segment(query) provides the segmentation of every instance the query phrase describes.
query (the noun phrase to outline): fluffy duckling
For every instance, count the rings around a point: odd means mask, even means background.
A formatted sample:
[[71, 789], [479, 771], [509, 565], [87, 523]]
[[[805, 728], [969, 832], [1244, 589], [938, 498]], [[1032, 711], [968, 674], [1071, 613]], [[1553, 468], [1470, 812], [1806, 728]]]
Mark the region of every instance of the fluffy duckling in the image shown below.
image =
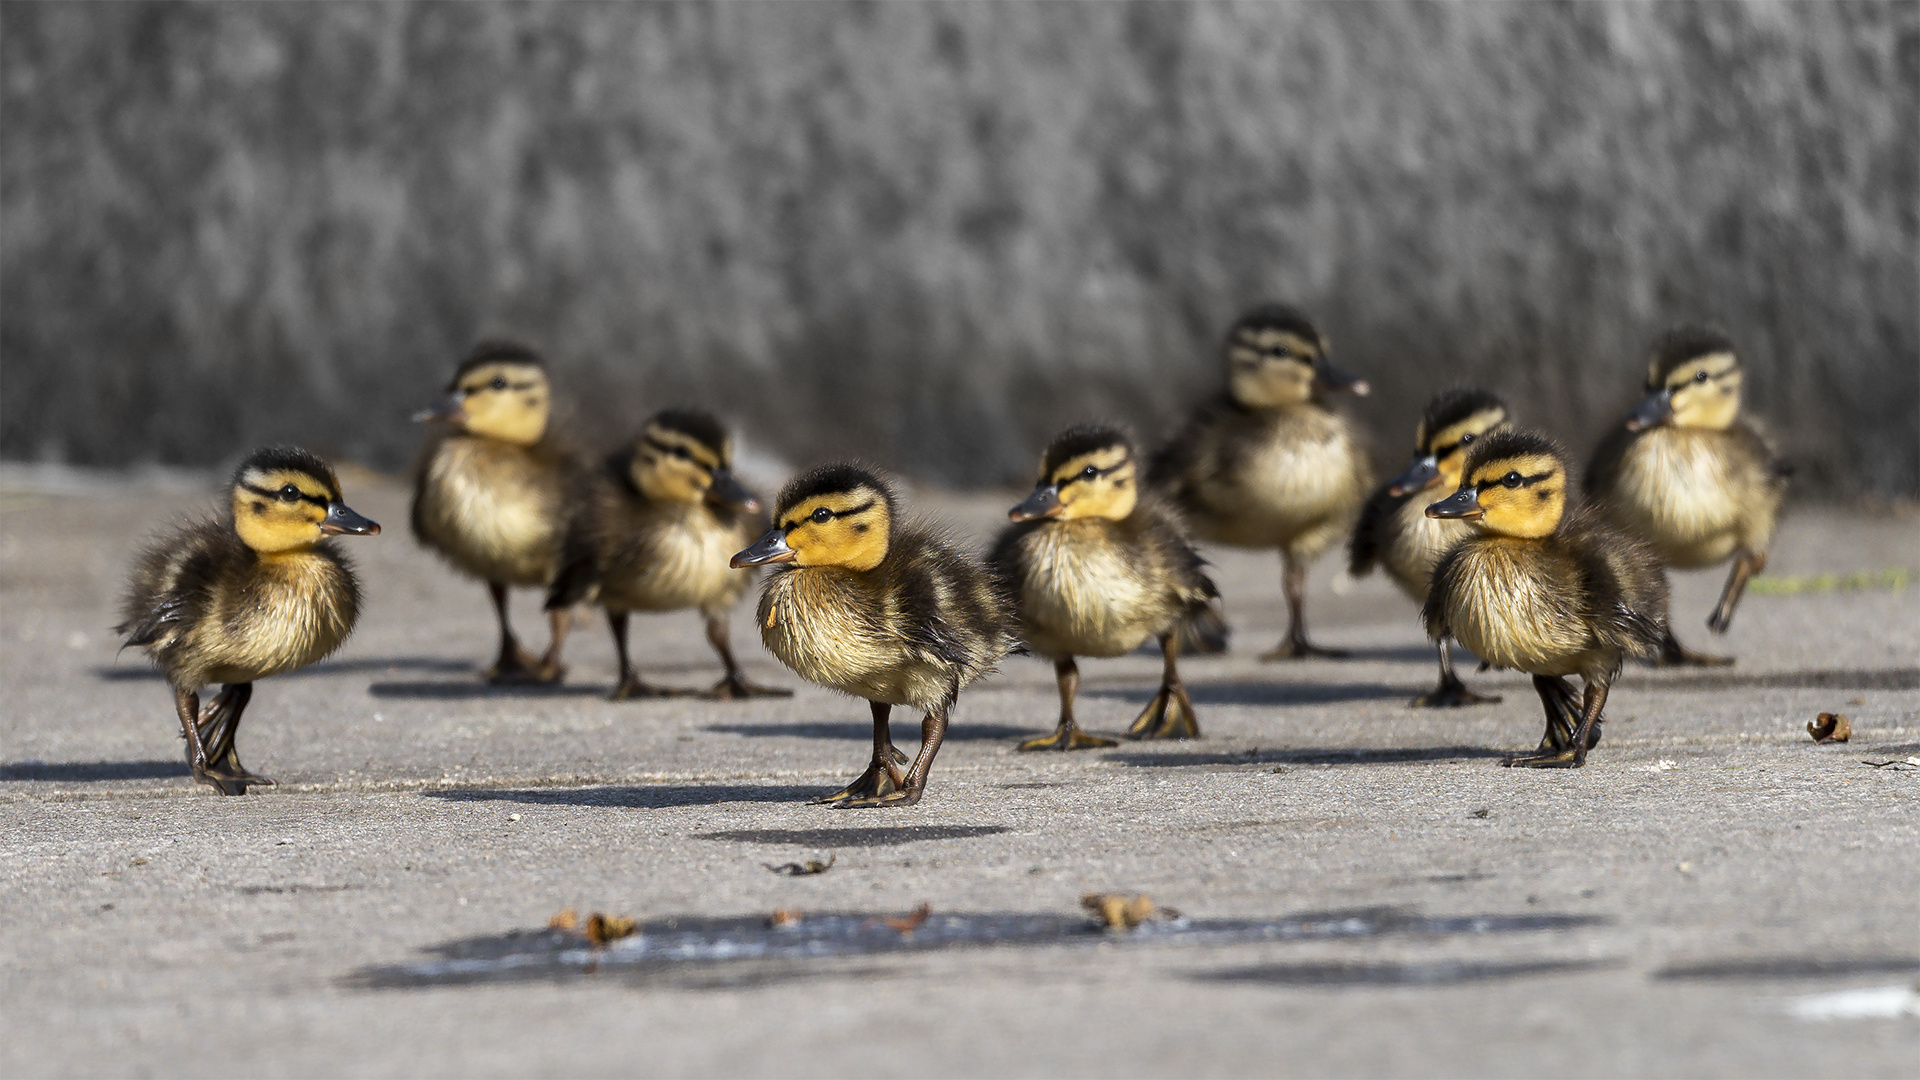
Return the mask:
[[548, 596], [547, 610], [561, 610], [588, 599], [605, 608], [618, 657], [620, 677], [612, 698], [673, 696], [687, 692], [652, 686], [635, 675], [629, 658], [627, 636], [629, 612], [700, 609], [706, 618], [707, 638], [725, 666], [725, 678], [701, 696], [720, 699], [791, 695], [791, 690], [755, 686], [741, 673], [730, 647], [727, 615], [752, 580], [752, 572], [729, 568], [728, 559], [767, 528], [758, 499], [733, 477], [731, 441], [724, 427], [708, 413], [669, 409], [651, 417], [637, 441], [608, 461], [605, 475], [577, 517], [567, 544], [569, 555]]
[[1134, 448], [1126, 435], [1111, 427], [1075, 426], [1054, 439], [1044, 454], [1039, 481], [1030, 497], [1009, 511], [1010, 525], [1000, 537], [990, 560], [1016, 599], [1021, 637], [1032, 651], [1055, 662], [1062, 711], [1055, 733], [1021, 743], [1020, 750], [1071, 749], [1116, 745], [1115, 741], [1086, 734], [1076, 724], [1072, 710], [1079, 680], [1075, 655], [1111, 657], [1128, 654], [1152, 636], [1159, 639], [1165, 663], [1162, 687], [1128, 732], [1134, 738], [1186, 738], [1200, 735], [1194, 710], [1176, 669], [1176, 630], [1184, 621], [1203, 614], [1217, 593], [1176, 514], [1156, 497], [1140, 493]]
[[[151, 543], [133, 567], [116, 632], [124, 636], [124, 646], [143, 646], [170, 682], [193, 776], [224, 795], [245, 795], [249, 785], [271, 785], [275, 781], [247, 770], [237, 755], [235, 736], [256, 680], [306, 666], [332, 653], [352, 631], [359, 611], [360, 592], [349, 562], [325, 537], [378, 534], [381, 527], [345, 506], [333, 469], [306, 450], [279, 447], [256, 451], [237, 470], [230, 488], [230, 514], [222, 519], [193, 522]], [[203, 711], [199, 689], [216, 681], [224, 686]]]
[[[1377, 563], [1417, 604], [1425, 604], [1435, 567], [1447, 550], [1474, 532], [1464, 521], [1429, 517], [1425, 511], [1430, 498], [1420, 498], [1421, 492], [1457, 490], [1466, 456], [1477, 439], [1511, 426], [1506, 404], [1488, 391], [1462, 388], [1445, 391], [1431, 400], [1417, 429], [1413, 463], [1404, 473], [1381, 486], [1364, 506], [1349, 544], [1349, 569], [1354, 578], [1368, 575]], [[1435, 688], [1411, 700], [1412, 707], [1449, 707], [1501, 701], [1500, 696], [1483, 696], [1472, 691], [1455, 675], [1447, 636], [1438, 641], [1439, 682]]]
[[[765, 646], [786, 665], [810, 681], [869, 700], [874, 724], [874, 754], [867, 770], [847, 788], [814, 800], [842, 807], [906, 807], [920, 800], [960, 689], [991, 671], [1012, 646], [1012, 605], [992, 573], [925, 528], [901, 522], [896, 498], [887, 483], [858, 466], [834, 463], [794, 478], [780, 495], [771, 530], [732, 559], [733, 567], [774, 563], [757, 610]], [[896, 704], [924, 711], [921, 747], [911, 766], [891, 741], [888, 716]]]
[[510, 343], [482, 343], [459, 367], [444, 396], [415, 419], [447, 423], [452, 428], [427, 444], [417, 473], [411, 517], [415, 538], [461, 571], [488, 584], [502, 634], [498, 658], [484, 674], [493, 683], [555, 682], [565, 673], [559, 659], [568, 624], [565, 610], [550, 612], [551, 638], [546, 655], [537, 658], [519, 646], [508, 619], [508, 589], [513, 586], [548, 588], [556, 577], [572, 504], [577, 500], [582, 470], [548, 433], [550, 390], [542, 359], [530, 349]]
[[1246, 313], [1232, 327], [1224, 343], [1229, 385], [1225, 395], [1198, 408], [1175, 438], [1153, 459], [1150, 472], [1153, 485], [1170, 494], [1201, 539], [1242, 547], [1280, 549], [1290, 624], [1285, 639], [1262, 660], [1346, 654], [1309, 643], [1302, 609], [1309, 562], [1346, 534], [1373, 483], [1371, 469], [1357, 426], [1325, 402], [1328, 390], [1367, 394], [1367, 383], [1328, 365], [1329, 341], [1304, 314], [1281, 304], [1266, 304]]
[[[1651, 654], [1665, 633], [1666, 583], [1657, 556], [1644, 544], [1609, 527], [1592, 508], [1569, 507], [1571, 472], [1564, 450], [1537, 432], [1506, 430], [1477, 441], [1466, 460], [1457, 492], [1425, 509], [1430, 517], [1470, 521], [1477, 532], [1441, 557], [1422, 613], [1429, 636], [1437, 641], [1450, 634], [1493, 666], [1530, 672], [1546, 713], [1546, 733], [1536, 753], [1506, 760], [1505, 765], [1578, 768], [1597, 739], [1610, 684], [1626, 657]], [[1565, 676], [1578, 674], [1584, 681], [1584, 702], [1578, 701]]]
[[[1587, 470], [1586, 489], [1619, 527], [1647, 539], [1667, 565], [1691, 570], [1734, 558], [1718, 604], [1706, 623], [1715, 634], [1724, 634], [1751, 577], [1762, 570], [1790, 469], [1779, 460], [1761, 431], [1739, 416], [1743, 370], [1732, 341], [1720, 330], [1687, 326], [1667, 333], [1657, 344], [1649, 366], [1646, 398], [1601, 443]], [[1669, 630], [1659, 657], [1665, 663], [1724, 665], [1733, 661], [1684, 649]]]

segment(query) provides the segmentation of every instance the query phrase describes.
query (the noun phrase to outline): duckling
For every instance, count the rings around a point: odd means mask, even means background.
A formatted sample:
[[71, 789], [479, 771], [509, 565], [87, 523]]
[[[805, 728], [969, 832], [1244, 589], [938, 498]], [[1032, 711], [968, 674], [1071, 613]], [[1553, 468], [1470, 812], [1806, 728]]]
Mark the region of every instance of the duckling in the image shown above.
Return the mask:
[[604, 477], [577, 517], [567, 544], [569, 555], [548, 596], [547, 610], [562, 610], [587, 599], [605, 608], [618, 657], [620, 678], [611, 698], [675, 696], [687, 692], [652, 686], [633, 673], [627, 646], [628, 617], [631, 611], [672, 611], [696, 606], [705, 615], [707, 638], [725, 666], [725, 677], [701, 696], [727, 700], [792, 694], [790, 690], [756, 686], [742, 674], [730, 648], [727, 614], [750, 583], [754, 574], [728, 568], [729, 557], [763, 532], [768, 524], [757, 497], [740, 485], [731, 471], [732, 445], [724, 426], [707, 413], [669, 409], [652, 416], [636, 441], [608, 461]]
[[[1505, 430], [1485, 436], [1469, 451], [1457, 492], [1425, 509], [1432, 518], [1469, 520], [1476, 533], [1455, 545], [1437, 564], [1423, 611], [1426, 629], [1435, 642], [1450, 634], [1490, 665], [1530, 672], [1546, 713], [1546, 733], [1536, 753], [1507, 759], [1507, 766], [1578, 768], [1596, 743], [1610, 685], [1626, 657], [1655, 652], [1665, 632], [1666, 583], [1657, 555], [1644, 543], [1610, 527], [1594, 508], [1572, 505], [1567, 453], [1546, 436], [1533, 431]], [[1578, 673], [1584, 681], [1583, 704], [1564, 677]]]
[[1329, 341], [1305, 315], [1282, 304], [1265, 304], [1246, 313], [1231, 327], [1224, 348], [1229, 387], [1224, 395], [1196, 409], [1184, 427], [1150, 464], [1150, 480], [1179, 506], [1201, 539], [1242, 547], [1280, 549], [1290, 624], [1285, 639], [1262, 660], [1347, 655], [1309, 642], [1302, 613], [1308, 564], [1349, 530], [1374, 480], [1357, 426], [1325, 403], [1328, 390], [1368, 394], [1368, 383], [1328, 365]]
[[1064, 431], [1047, 447], [1034, 493], [1009, 511], [1010, 525], [998, 540], [990, 560], [1017, 601], [1021, 636], [1032, 651], [1054, 661], [1062, 709], [1056, 732], [1021, 743], [1020, 750], [1065, 750], [1116, 745], [1115, 741], [1086, 734], [1077, 725], [1072, 711], [1079, 679], [1075, 655], [1115, 657], [1129, 653], [1151, 637], [1158, 637], [1165, 661], [1162, 688], [1129, 729], [1130, 738], [1186, 738], [1200, 735], [1194, 710], [1176, 669], [1176, 631], [1183, 622], [1202, 613], [1218, 595], [1175, 512], [1153, 495], [1140, 493], [1134, 448], [1127, 435], [1111, 427], [1081, 426]]
[[411, 515], [414, 537], [457, 569], [488, 584], [502, 636], [497, 661], [483, 673], [493, 683], [556, 682], [565, 674], [559, 658], [568, 627], [566, 610], [550, 611], [551, 640], [545, 656], [536, 658], [517, 643], [507, 615], [510, 586], [548, 588], [559, 570], [562, 543], [584, 471], [547, 431], [551, 392], [541, 356], [524, 346], [499, 342], [481, 343], [459, 367], [444, 396], [414, 419], [448, 423], [452, 429], [427, 442], [417, 474]]
[[[734, 567], [774, 563], [756, 612], [766, 647], [792, 670], [813, 682], [869, 700], [874, 724], [874, 750], [869, 768], [848, 787], [813, 801], [841, 807], [906, 807], [919, 802], [960, 690], [992, 670], [1013, 645], [1013, 607], [992, 572], [926, 528], [901, 522], [896, 496], [886, 482], [854, 464], [818, 466], [790, 482], [779, 496], [772, 529], [730, 561]], [[896, 704], [924, 711], [921, 748], [911, 765], [891, 741], [888, 716]]]
[[[191, 522], [151, 543], [133, 565], [116, 632], [124, 636], [123, 646], [142, 646], [171, 683], [193, 778], [224, 795], [246, 795], [248, 787], [275, 783], [246, 769], [237, 755], [235, 736], [256, 680], [305, 666], [332, 654], [352, 631], [360, 608], [360, 592], [350, 564], [326, 536], [378, 534], [381, 526], [346, 507], [333, 469], [306, 450], [277, 446], [256, 451], [237, 469], [230, 486], [230, 514], [222, 519]], [[222, 682], [222, 691], [202, 710], [199, 688]]]
[[[1430, 518], [1425, 512], [1428, 500], [1418, 494], [1435, 488], [1450, 491], [1459, 487], [1462, 465], [1475, 440], [1510, 427], [1507, 405], [1488, 391], [1462, 388], [1444, 391], [1431, 400], [1417, 429], [1413, 463], [1405, 472], [1378, 488], [1362, 510], [1349, 544], [1349, 569], [1354, 578], [1368, 575], [1377, 562], [1417, 604], [1425, 604], [1435, 566], [1448, 549], [1474, 531], [1462, 521]], [[1484, 696], [1471, 691], [1454, 672], [1447, 637], [1438, 640], [1439, 681], [1435, 689], [1417, 696], [1409, 704], [1414, 707], [1454, 707], [1477, 703], [1498, 703], [1500, 696]]]
[[[1648, 368], [1647, 397], [1601, 442], [1588, 468], [1585, 488], [1619, 527], [1647, 539], [1669, 567], [1702, 568], [1732, 557], [1733, 563], [1718, 604], [1706, 622], [1712, 633], [1725, 634], [1751, 577], [1765, 568], [1767, 549], [1790, 472], [1759, 429], [1739, 416], [1743, 371], [1734, 343], [1718, 329], [1690, 325], [1670, 331], [1658, 341]], [[1670, 631], [1660, 650], [1663, 664], [1731, 665], [1733, 658], [1711, 656], [1683, 648]]]

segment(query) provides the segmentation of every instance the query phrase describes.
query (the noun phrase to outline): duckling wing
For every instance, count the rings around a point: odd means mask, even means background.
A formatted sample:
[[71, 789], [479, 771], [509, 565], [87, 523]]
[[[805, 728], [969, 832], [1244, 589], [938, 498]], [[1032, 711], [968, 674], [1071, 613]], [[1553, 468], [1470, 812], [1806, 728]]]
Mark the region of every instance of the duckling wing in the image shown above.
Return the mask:
[[1605, 500], [1610, 498], [1616, 485], [1621, 464], [1628, 450], [1642, 433], [1629, 430], [1623, 422], [1618, 422], [1603, 436], [1590, 460], [1583, 479], [1583, 492], [1590, 498]]
[[1664, 568], [1657, 555], [1643, 543], [1588, 519], [1576, 522], [1578, 541], [1570, 551], [1580, 572], [1581, 616], [1593, 634], [1606, 646], [1625, 655], [1642, 656], [1656, 652], [1665, 638], [1668, 603], [1668, 588]]
[[1396, 496], [1391, 493], [1391, 482], [1378, 487], [1362, 508], [1349, 542], [1349, 573], [1355, 577], [1363, 577], [1370, 573], [1378, 561], [1389, 524], [1395, 516], [1417, 493], [1411, 492]]
[[226, 527], [212, 521], [195, 522], [177, 533], [152, 543], [142, 554], [132, 574], [122, 610], [123, 620], [114, 630], [123, 636], [123, 646], [165, 645], [180, 632], [196, 624], [207, 611], [210, 588], [220, 575], [222, 564], [239, 565], [251, 562], [254, 557]]
[[1243, 417], [1243, 411], [1225, 395], [1196, 407], [1187, 421], [1171, 440], [1152, 455], [1148, 464], [1148, 479], [1151, 486], [1169, 494], [1182, 506], [1190, 505], [1191, 489], [1234, 468], [1233, 440], [1225, 436], [1225, 431]]

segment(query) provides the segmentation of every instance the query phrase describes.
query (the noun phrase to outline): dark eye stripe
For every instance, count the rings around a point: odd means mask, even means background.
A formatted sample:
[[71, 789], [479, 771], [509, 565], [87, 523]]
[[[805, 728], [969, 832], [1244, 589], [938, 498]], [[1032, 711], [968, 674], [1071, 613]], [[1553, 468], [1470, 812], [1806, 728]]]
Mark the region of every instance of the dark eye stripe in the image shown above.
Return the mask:
[[816, 507], [814, 511], [809, 511], [807, 516], [796, 519], [791, 519], [783, 523], [781, 527], [786, 532], [790, 532], [811, 519], [811, 514], [821, 509], [827, 509], [830, 519], [858, 515], [870, 509], [875, 505], [875, 501], [871, 499], [864, 503], [844, 511], [836, 511], [823, 507]]
[[1076, 471], [1068, 478], [1055, 481], [1058, 486], [1063, 488], [1075, 482], [1111, 475], [1126, 466], [1132, 463], [1129, 457], [1113, 466], [1105, 469], [1096, 468], [1094, 477], [1085, 476], [1085, 467]]
[[[1692, 385], [1697, 385], [1699, 381], [1696, 376], [1690, 376], [1680, 381], [1668, 384], [1665, 388], [1676, 391]], [[1717, 374], [1708, 374], [1707, 382], [1717, 382], [1739, 373], [1740, 368], [1735, 366]]]
[[[1474, 487], [1479, 491], [1485, 491], [1495, 487], [1504, 486], [1505, 473], [1501, 477], [1477, 482]], [[1521, 476], [1521, 486], [1529, 486], [1537, 482], [1548, 479], [1554, 476], [1554, 472], [1550, 472], [1529, 476]]]
[[[281, 493], [276, 489], [267, 489], [243, 482], [240, 486], [250, 492], [266, 498], [278, 501]], [[314, 496], [302, 491], [298, 494], [300, 500], [325, 508], [330, 505], [330, 500], [324, 497]]]

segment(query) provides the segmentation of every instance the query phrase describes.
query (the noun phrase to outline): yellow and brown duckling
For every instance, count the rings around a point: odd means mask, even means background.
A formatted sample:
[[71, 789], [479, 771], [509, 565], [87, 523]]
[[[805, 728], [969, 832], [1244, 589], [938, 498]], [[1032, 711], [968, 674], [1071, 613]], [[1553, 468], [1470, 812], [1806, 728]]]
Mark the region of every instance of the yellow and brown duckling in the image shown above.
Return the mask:
[[[1478, 440], [1468, 454], [1458, 491], [1425, 509], [1430, 517], [1469, 520], [1477, 531], [1441, 557], [1422, 613], [1428, 634], [1437, 641], [1450, 634], [1490, 665], [1531, 673], [1546, 714], [1546, 733], [1536, 753], [1509, 759], [1504, 764], [1534, 767], [1579, 767], [1598, 738], [1607, 693], [1625, 658], [1656, 652], [1665, 633], [1666, 583], [1657, 557], [1647, 545], [1607, 525], [1597, 510], [1574, 503], [1567, 455], [1555, 442], [1538, 432], [1505, 430]], [[1585, 700], [1577, 698], [1565, 676], [1581, 676]]]
[[[375, 535], [381, 527], [345, 506], [333, 469], [305, 450], [281, 447], [258, 450], [237, 469], [230, 489], [230, 513], [222, 519], [193, 522], [151, 543], [133, 566], [117, 631], [125, 646], [143, 646], [170, 682], [193, 776], [224, 795], [245, 795], [249, 786], [274, 782], [250, 771], [239, 760], [234, 738], [256, 680], [304, 667], [334, 652], [354, 628], [360, 605], [358, 585], [348, 560], [325, 538], [340, 534]], [[203, 710], [199, 689], [216, 682], [224, 686]]]
[[1373, 484], [1371, 467], [1357, 426], [1326, 403], [1331, 390], [1367, 394], [1367, 383], [1328, 364], [1329, 341], [1307, 317], [1286, 305], [1266, 304], [1246, 313], [1232, 327], [1224, 344], [1229, 387], [1223, 396], [1199, 408], [1151, 464], [1152, 483], [1173, 498], [1199, 538], [1239, 547], [1280, 549], [1290, 623], [1286, 637], [1262, 659], [1345, 655], [1310, 643], [1303, 612], [1306, 576], [1311, 561], [1346, 534]]
[[[774, 563], [756, 613], [766, 647], [792, 670], [813, 682], [869, 700], [874, 724], [874, 752], [868, 770], [846, 788], [815, 800], [843, 807], [905, 807], [919, 801], [960, 690], [992, 669], [1013, 645], [1013, 606], [993, 573], [927, 528], [902, 522], [893, 490], [877, 476], [855, 465], [837, 464], [816, 468], [792, 480], [779, 496], [771, 530], [731, 560], [734, 567]], [[911, 765], [891, 741], [888, 717], [893, 706], [913, 707], [924, 712], [921, 746]]]
[[[1721, 331], [1703, 327], [1684, 327], [1666, 334], [1656, 346], [1649, 368], [1645, 399], [1601, 442], [1587, 472], [1586, 489], [1618, 526], [1649, 541], [1667, 565], [1691, 570], [1734, 559], [1720, 599], [1707, 624], [1715, 634], [1724, 634], [1751, 577], [1762, 570], [1790, 470], [1779, 460], [1761, 431], [1740, 416], [1743, 369], [1732, 341]], [[1721, 665], [1733, 660], [1696, 653], [1681, 646], [1669, 630], [1659, 657], [1665, 663]]]
[[460, 365], [443, 398], [415, 418], [450, 425], [427, 443], [417, 472], [411, 518], [415, 537], [461, 572], [487, 583], [502, 634], [498, 658], [484, 674], [495, 683], [556, 682], [565, 673], [559, 658], [568, 626], [566, 611], [550, 612], [551, 640], [546, 654], [537, 658], [519, 645], [508, 619], [508, 597], [511, 586], [549, 588], [559, 569], [563, 542], [584, 475], [574, 459], [549, 433], [550, 391], [542, 357], [522, 345], [484, 342]]
[[1141, 492], [1134, 448], [1125, 434], [1110, 427], [1082, 426], [1064, 432], [1047, 447], [1034, 493], [1008, 513], [1014, 524], [1003, 532], [990, 559], [1016, 601], [1021, 636], [1032, 652], [1054, 661], [1062, 709], [1055, 733], [1021, 743], [1020, 750], [1069, 749], [1117, 745], [1112, 740], [1089, 735], [1076, 726], [1073, 709], [1079, 678], [1075, 656], [1119, 657], [1157, 636], [1165, 658], [1161, 689], [1128, 730], [1133, 738], [1188, 738], [1200, 735], [1193, 706], [1177, 672], [1175, 638], [1180, 624], [1203, 613], [1218, 594], [1175, 511], [1151, 494]]
[[[1456, 491], [1467, 455], [1477, 440], [1511, 426], [1507, 406], [1498, 396], [1483, 390], [1462, 388], [1445, 391], [1431, 400], [1417, 429], [1413, 463], [1405, 472], [1381, 486], [1363, 508], [1349, 544], [1349, 572], [1355, 577], [1364, 577], [1378, 564], [1418, 605], [1426, 603], [1434, 568], [1449, 549], [1475, 531], [1463, 520], [1430, 517], [1425, 510], [1433, 498], [1422, 494]], [[1413, 707], [1449, 707], [1501, 701], [1499, 696], [1482, 696], [1468, 689], [1454, 671], [1448, 637], [1438, 640], [1439, 682], [1435, 688], [1412, 699]]]
[[725, 678], [701, 696], [727, 700], [792, 694], [790, 690], [759, 687], [745, 678], [731, 652], [727, 616], [753, 578], [753, 571], [730, 568], [729, 558], [767, 529], [758, 498], [740, 485], [732, 473], [732, 443], [725, 428], [708, 413], [667, 409], [651, 418], [636, 441], [608, 461], [605, 474], [577, 517], [567, 544], [568, 556], [548, 596], [547, 609], [561, 610], [586, 600], [605, 608], [618, 657], [620, 678], [611, 696], [616, 700], [690, 693], [647, 684], [632, 670], [627, 643], [629, 613], [699, 609], [706, 618], [707, 638], [725, 666]]

